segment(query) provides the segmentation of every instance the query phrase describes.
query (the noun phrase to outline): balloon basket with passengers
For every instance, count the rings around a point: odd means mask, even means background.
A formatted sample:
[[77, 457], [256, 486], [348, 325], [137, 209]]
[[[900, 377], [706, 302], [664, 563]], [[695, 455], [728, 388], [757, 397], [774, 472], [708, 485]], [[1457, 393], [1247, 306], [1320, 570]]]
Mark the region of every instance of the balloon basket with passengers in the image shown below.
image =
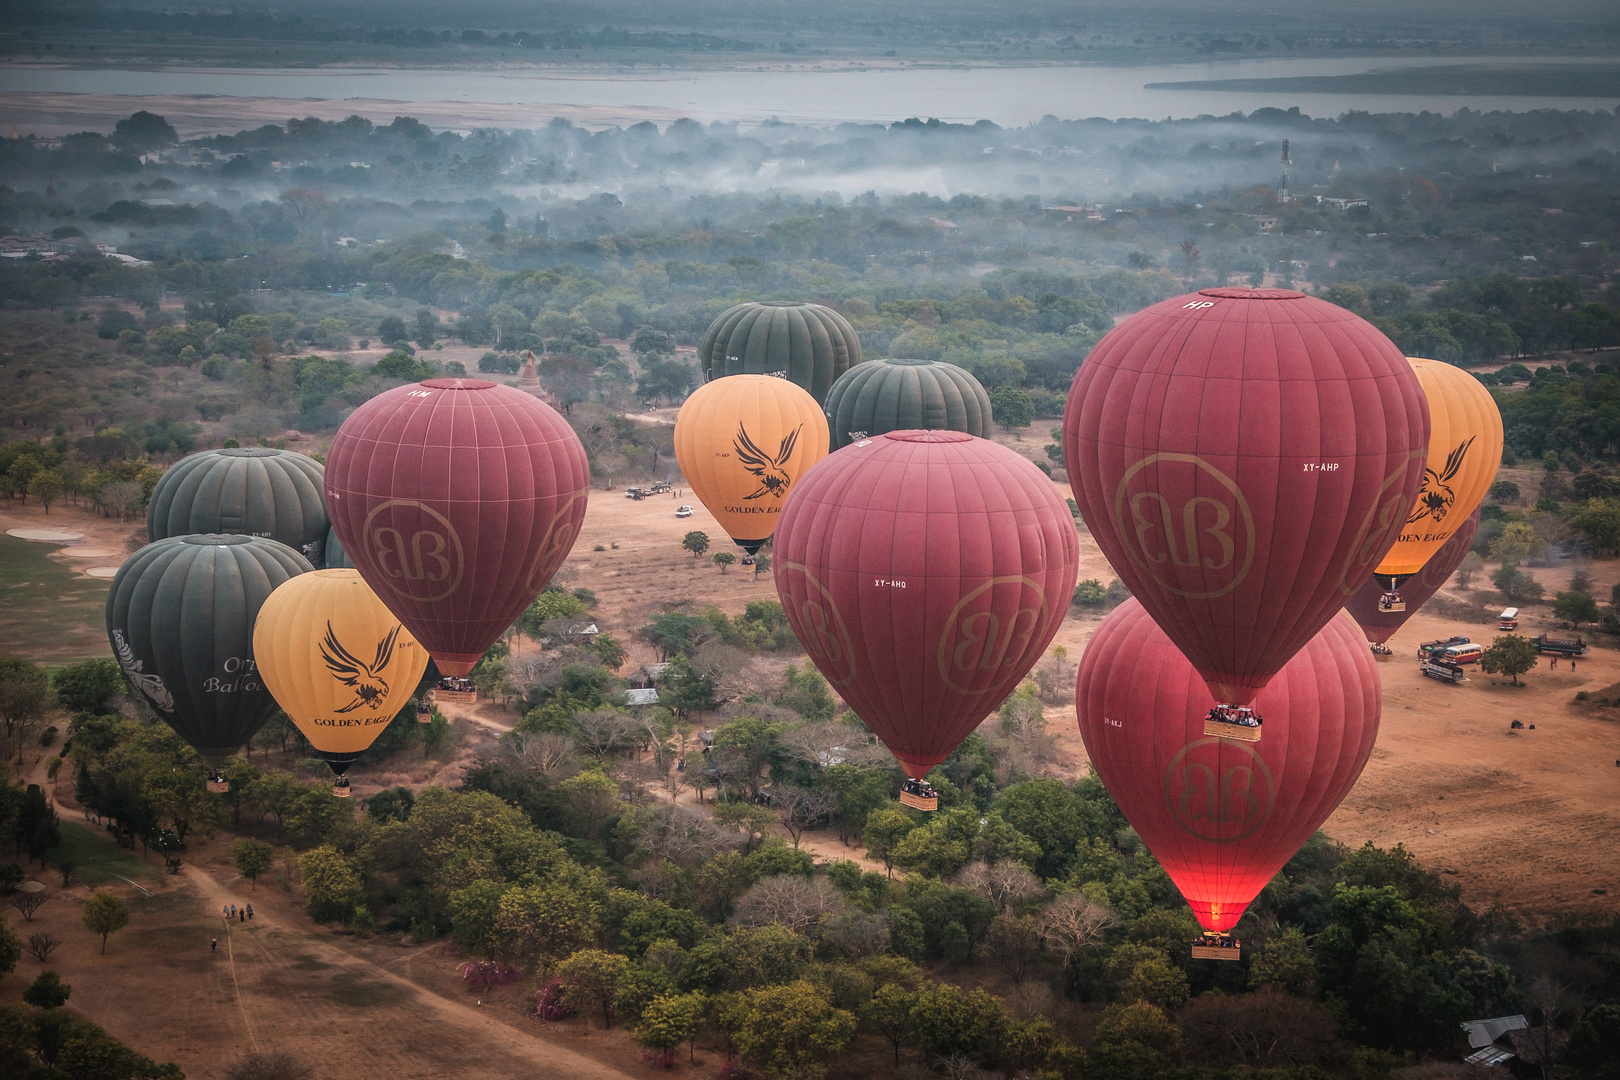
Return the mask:
[[1193, 940], [1191, 947], [1191, 955], [1193, 959], [1199, 959], [1223, 961], [1236, 961], [1241, 959], [1241, 943], [1229, 933], [1206, 932]]
[[1250, 742], [1258, 742], [1261, 738], [1262, 719], [1252, 707], [1219, 704], [1208, 710], [1204, 718], [1203, 732], [1206, 736]]
[[939, 804], [937, 791], [924, 780], [907, 777], [903, 783], [899, 796], [900, 803], [916, 810], [927, 812], [937, 811]]

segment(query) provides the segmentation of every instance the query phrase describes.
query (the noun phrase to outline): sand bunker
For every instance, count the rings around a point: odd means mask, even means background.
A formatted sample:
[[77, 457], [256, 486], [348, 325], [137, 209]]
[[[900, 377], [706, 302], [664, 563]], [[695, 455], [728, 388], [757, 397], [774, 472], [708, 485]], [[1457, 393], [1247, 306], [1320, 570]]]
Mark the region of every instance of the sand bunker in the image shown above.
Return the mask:
[[104, 579], [111, 579], [115, 577], [120, 567], [112, 566], [99, 566], [88, 568], [84, 571], [87, 575], [93, 578]]
[[7, 535], [25, 540], [47, 542], [63, 544], [73, 543], [84, 540], [83, 534], [78, 532], [46, 528], [14, 528], [7, 530]]
[[60, 553], [70, 558], [83, 559], [99, 559], [117, 556], [119, 552], [115, 549], [97, 546], [77, 545], [67, 547]]

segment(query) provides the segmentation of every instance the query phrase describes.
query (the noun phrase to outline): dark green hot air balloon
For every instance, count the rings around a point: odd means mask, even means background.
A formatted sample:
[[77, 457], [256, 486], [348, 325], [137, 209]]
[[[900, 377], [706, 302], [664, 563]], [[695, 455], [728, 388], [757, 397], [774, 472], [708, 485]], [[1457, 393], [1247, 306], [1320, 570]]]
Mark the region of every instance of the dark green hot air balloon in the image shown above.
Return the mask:
[[839, 377], [827, 394], [824, 404], [834, 451], [855, 441], [893, 431], [916, 429], [951, 430], [987, 438], [991, 433], [991, 405], [985, 389], [969, 372], [955, 365], [934, 361], [899, 359], [881, 359], [858, 364]]
[[148, 535], [153, 542], [172, 536], [203, 534], [240, 534], [267, 537], [292, 547], [317, 564], [322, 558], [322, 548], [329, 525], [322, 492], [324, 473], [322, 465], [306, 455], [270, 448], [233, 448], [198, 453], [185, 457], [168, 469], [155, 487], [148, 506]]
[[222, 790], [221, 764], [247, 743], [278, 706], [259, 678], [251, 646], [254, 622], [260, 607], [277, 585], [314, 568], [292, 548], [269, 539], [237, 535], [189, 535], [160, 540], [133, 554], [120, 568], [111, 585], [106, 608], [106, 624], [112, 650], [129, 679], [158, 713], [213, 768], [210, 790]]
[[324, 542], [324, 562], [323, 569], [355, 569], [354, 563], [348, 557], [338, 537], [335, 529], [329, 529]]
[[821, 403], [836, 378], [862, 359], [857, 333], [839, 313], [820, 305], [789, 302], [747, 303], [729, 308], [712, 323], [698, 352], [705, 382], [736, 374], [780, 374], [804, 389]]

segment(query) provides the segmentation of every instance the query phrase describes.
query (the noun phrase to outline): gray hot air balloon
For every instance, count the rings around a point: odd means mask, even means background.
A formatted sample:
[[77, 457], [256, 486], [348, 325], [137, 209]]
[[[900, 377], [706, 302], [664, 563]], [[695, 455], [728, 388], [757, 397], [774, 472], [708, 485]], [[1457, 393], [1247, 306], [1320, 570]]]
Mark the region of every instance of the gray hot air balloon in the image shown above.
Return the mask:
[[213, 535], [176, 536], [148, 545], [126, 560], [113, 580], [106, 605], [106, 626], [113, 652], [128, 677], [162, 719], [202, 756], [213, 770], [210, 790], [222, 790], [221, 764], [245, 745], [276, 709], [276, 702], [259, 678], [252, 650], [252, 634], [258, 610], [276, 586], [313, 568], [307, 560], [287, 546], [263, 537]]
[[955, 365], [934, 361], [884, 358], [859, 364], [838, 377], [824, 400], [833, 451], [860, 439], [899, 430], [919, 429], [952, 430], [987, 438], [991, 432], [991, 405], [985, 389], [969, 372]]
[[356, 566], [348, 557], [338, 537], [335, 529], [329, 529], [324, 542], [324, 569], [352, 569]]
[[698, 352], [705, 382], [736, 374], [781, 374], [822, 402], [830, 386], [842, 373], [862, 359], [857, 333], [839, 313], [820, 305], [789, 302], [749, 303], [729, 308], [712, 323]]
[[154, 489], [148, 507], [148, 536], [153, 542], [172, 536], [203, 534], [240, 534], [267, 537], [297, 550], [318, 565], [329, 522], [322, 494], [324, 471], [322, 465], [306, 455], [270, 448], [234, 448], [197, 453], [184, 458], [166, 471]]

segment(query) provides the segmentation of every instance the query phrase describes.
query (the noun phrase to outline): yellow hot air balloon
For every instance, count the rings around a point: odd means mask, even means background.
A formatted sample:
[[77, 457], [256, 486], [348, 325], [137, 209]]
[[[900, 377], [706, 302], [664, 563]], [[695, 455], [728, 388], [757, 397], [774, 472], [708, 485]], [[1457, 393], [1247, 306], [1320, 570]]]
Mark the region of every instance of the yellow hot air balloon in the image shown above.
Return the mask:
[[785, 379], [766, 375], [734, 375], [705, 384], [686, 400], [677, 418], [673, 442], [677, 461], [691, 488], [736, 543], [752, 555], [773, 534], [783, 501], [794, 482], [829, 453], [829, 429], [824, 413], [811, 394]]
[[259, 611], [253, 634], [254, 654], [264, 685], [338, 777], [333, 793], [345, 798], [350, 794], [345, 771], [409, 702], [426, 670], [429, 654], [405, 629], [354, 569], [331, 569], [300, 575], [274, 590]]
[[1482, 502], [1499, 469], [1504, 439], [1501, 415], [1488, 390], [1473, 375], [1443, 362], [1418, 358], [1408, 358], [1425, 392], [1430, 410], [1431, 432], [1423, 484], [1400, 537], [1374, 572], [1387, 589], [1379, 604], [1386, 610], [1404, 610], [1404, 602], [1397, 592], [1402, 581], [1421, 570]]

